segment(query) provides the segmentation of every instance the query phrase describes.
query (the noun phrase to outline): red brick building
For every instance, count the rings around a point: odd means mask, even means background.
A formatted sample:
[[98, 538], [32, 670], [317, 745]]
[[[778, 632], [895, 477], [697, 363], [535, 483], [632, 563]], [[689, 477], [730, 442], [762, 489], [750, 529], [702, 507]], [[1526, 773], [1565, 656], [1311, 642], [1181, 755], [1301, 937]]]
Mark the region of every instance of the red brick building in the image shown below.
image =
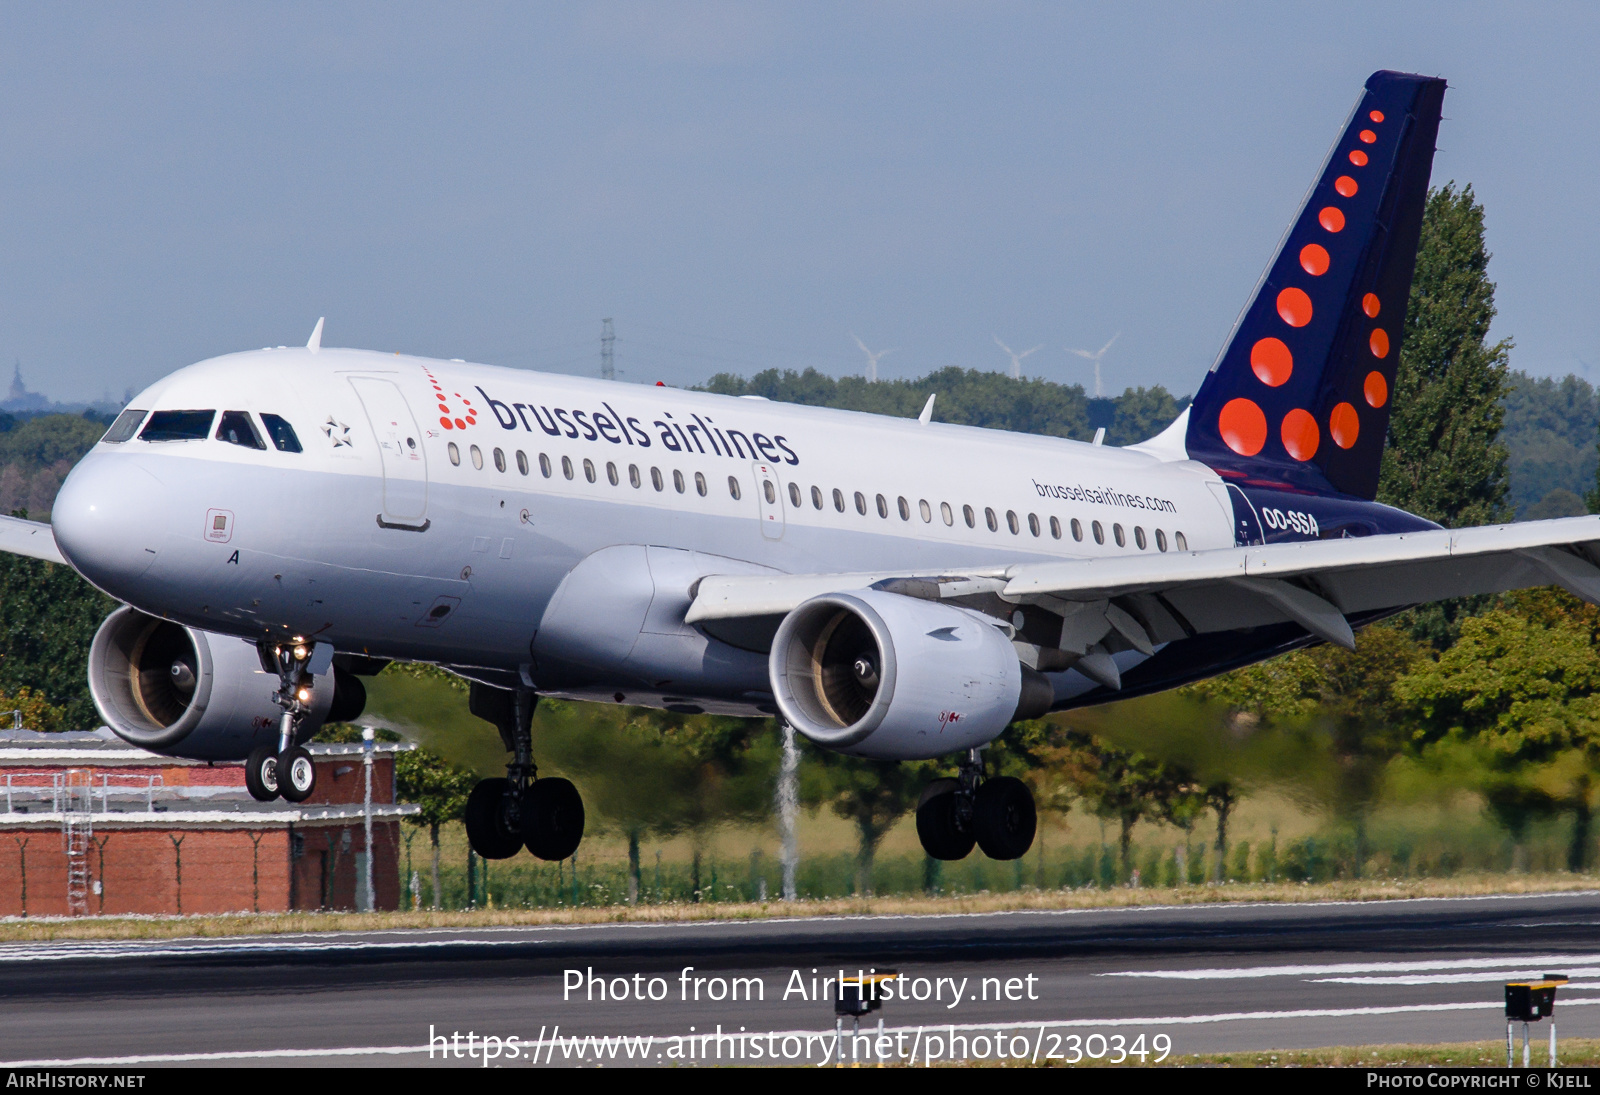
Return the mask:
[[[305, 803], [257, 803], [246, 791], [242, 766], [178, 760], [154, 755], [99, 733], [45, 734], [11, 730], [0, 736], [0, 916], [176, 914], [366, 908], [366, 769], [363, 745], [310, 745], [317, 768], [316, 793]], [[373, 908], [396, 909], [400, 902], [400, 820], [418, 808], [395, 803], [394, 757], [411, 746], [380, 744], [371, 747]]]

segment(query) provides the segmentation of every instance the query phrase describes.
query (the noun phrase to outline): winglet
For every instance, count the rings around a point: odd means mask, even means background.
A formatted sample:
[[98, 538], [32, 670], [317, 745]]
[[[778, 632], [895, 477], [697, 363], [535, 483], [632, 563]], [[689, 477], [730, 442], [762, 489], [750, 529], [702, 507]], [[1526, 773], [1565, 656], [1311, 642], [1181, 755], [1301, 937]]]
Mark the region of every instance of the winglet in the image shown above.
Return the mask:
[[930, 424], [936, 393], [930, 393], [924, 407], [918, 417], [918, 421], [923, 425]]
[[306, 345], [308, 349], [313, 353], [318, 353], [320, 349], [325, 317], [319, 317], [314, 329]]

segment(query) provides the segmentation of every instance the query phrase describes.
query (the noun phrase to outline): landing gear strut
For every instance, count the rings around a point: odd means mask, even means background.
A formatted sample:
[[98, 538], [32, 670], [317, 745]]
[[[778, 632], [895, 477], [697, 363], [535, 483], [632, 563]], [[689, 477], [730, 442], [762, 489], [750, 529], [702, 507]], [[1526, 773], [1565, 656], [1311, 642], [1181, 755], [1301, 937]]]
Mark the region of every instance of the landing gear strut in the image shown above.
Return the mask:
[[471, 687], [469, 706], [473, 714], [495, 724], [512, 759], [507, 766], [507, 777], [481, 780], [471, 792], [464, 817], [471, 848], [486, 859], [505, 859], [514, 855], [524, 846], [539, 859], [552, 860], [568, 859], [576, 850], [583, 835], [585, 816], [581, 796], [570, 782], [561, 778], [538, 778], [531, 750], [531, 723], [538, 695], [529, 690], [500, 689], [474, 682]]
[[983, 778], [981, 752], [974, 748], [960, 764], [958, 777], [935, 780], [924, 790], [916, 812], [916, 826], [920, 842], [928, 856], [942, 860], [965, 859], [976, 843], [989, 858], [1004, 860], [1018, 859], [1030, 849], [1037, 827], [1036, 807], [1030, 790], [1019, 780], [1012, 777]]
[[308, 751], [297, 744], [299, 732], [311, 710], [312, 680], [308, 668], [314, 644], [306, 642], [263, 645], [263, 660], [276, 669], [280, 685], [272, 698], [282, 709], [277, 747], [261, 746], [252, 751], [246, 762], [246, 783], [251, 795], [259, 801], [269, 801], [280, 796], [291, 802], [304, 802], [312, 793], [315, 783], [315, 768]]

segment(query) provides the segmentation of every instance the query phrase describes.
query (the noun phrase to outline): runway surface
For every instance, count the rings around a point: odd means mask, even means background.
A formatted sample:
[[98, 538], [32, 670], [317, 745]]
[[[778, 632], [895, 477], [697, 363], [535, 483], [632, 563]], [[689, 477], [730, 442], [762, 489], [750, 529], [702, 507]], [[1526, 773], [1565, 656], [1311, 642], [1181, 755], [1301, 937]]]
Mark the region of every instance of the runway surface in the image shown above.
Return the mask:
[[[939, 916], [805, 918], [687, 924], [627, 924], [333, 934], [117, 943], [0, 944], [0, 1063], [439, 1065], [483, 1067], [487, 1044], [490, 1064], [519, 1067], [727, 1062], [819, 1062], [837, 1051], [828, 977], [893, 967], [901, 989], [922, 998], [889, 1000], [861, 1028], [874, 1036], [881, 1017], [887, 1037], [845, 1041], [844, 1055], [963, 1056], [1083, 1057], [1195, 1052], [1503, 1038], [1502, 982], [1549, 972], [1572, 978], [1557, 999], [1561, 1035], [1595, 1037], [1600, 1025], [1600, 891], [1575, 894], [1305, 905], [1231, 905]], [[744, 1042], [704, 1040], [719, 1028], [724, 1035], [745, 1031]]]

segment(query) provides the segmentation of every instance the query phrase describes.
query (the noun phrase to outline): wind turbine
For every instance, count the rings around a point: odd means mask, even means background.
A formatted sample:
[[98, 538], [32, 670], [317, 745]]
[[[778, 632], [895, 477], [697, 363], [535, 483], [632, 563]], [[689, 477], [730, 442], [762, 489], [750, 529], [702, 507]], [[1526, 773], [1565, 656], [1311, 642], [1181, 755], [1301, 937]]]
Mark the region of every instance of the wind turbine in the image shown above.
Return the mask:
[[1012, 362], [1010, 375], [1015, 379], [1021, 379], [1021, 361], [1028, 356], [1043, 348], [1043, 343], [1021, 353], [1014, 351], [995, 335], [994, 340], [1003, 351], [1010, 356]]
[[878, 378], [877, 371], [878, 361], [884, 356], [897, 351], [893, 349], [888, 349], [875, 352], [871, 351], [860, 338], [852, 333], [852, 337], [868, 359], [868, 382], [876, 382]]
[[1111, 346], [1121, 336], [1119, 331], [1098, 351], [1092, 353], [1086, 350], [1073, 348], [1067, 348], [1069, 352], [1092, 361], [1094, 365], [1094, 390], [1096, 398], [1103, 397], [1103, 389], [1101, 369], [1102, 359]]

